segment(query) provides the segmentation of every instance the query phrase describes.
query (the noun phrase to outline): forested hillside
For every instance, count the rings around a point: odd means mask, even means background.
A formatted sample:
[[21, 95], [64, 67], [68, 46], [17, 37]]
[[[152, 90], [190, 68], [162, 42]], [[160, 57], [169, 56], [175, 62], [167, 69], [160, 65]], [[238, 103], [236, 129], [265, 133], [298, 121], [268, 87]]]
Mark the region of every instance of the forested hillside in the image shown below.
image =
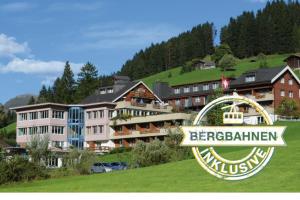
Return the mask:
[[253, 56], [259, 53], [269, 54], [282, 53], [288, 53], [300, 51], [300, 5], [298, 1], [292, 1], [286, 2], [282, 0], [278, 0], [276, 1], [267, 2], [267, 3], [264, 9], [260, 10], [256, 13], [250, 12], [244, 12], [239, 16], [235, 18], [231, 18], [228, 24], [221, 29], [220, 37], [221, 43], [227, 43], [235, 56], [241, 58]]
[[209, 54], [212, 54], [214, 50], [214, 44], [213, 44], [215, 33], [212, 23], [208, 23], [198, 25], [191, 30], [183, 33], [176, 37], [174, 37], [165, 42], [162, 42], [157, 44], [153, 44], [149, 47], [136, 53], [132, 59], [127, 60], [120, 70], [120, 74], [129, 76], [133, 79], [137, 79], [169, 69], [176, 67], [183, 64], [188, 61], [194, 58], [200, 57], [201, 58]]

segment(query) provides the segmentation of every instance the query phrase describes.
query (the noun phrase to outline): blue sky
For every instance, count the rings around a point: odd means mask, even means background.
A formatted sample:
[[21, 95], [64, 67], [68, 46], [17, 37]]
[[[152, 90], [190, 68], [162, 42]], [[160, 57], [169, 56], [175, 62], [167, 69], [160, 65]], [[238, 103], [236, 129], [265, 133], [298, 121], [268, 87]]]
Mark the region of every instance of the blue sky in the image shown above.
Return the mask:
[[30, 0], [24, 1], [0, 0], [0, 89], [1, 93], [0, 102], [4, 102], [17, 95], [29, 93], [36, 95], [43, 84], [52, 84], [53, 80], [62, 73], [65, 61], [69, 59], [74, 72], [77, 73], [82, 65], [88, 61], [96, 65], [101, 74], [108, 74], [121, 68], [122, 64], [139, 50], [146, 47], [152, 43], [160, 42], [189, 29], [198, 24], [208, 21], [214, 23], [217, 31], [228, 22], [230, 17], [239, 15], [245, 10], [255, 10], [264, 7], [266, 0], [184, 0], [86, 0], [82, 1], [68, 0]]

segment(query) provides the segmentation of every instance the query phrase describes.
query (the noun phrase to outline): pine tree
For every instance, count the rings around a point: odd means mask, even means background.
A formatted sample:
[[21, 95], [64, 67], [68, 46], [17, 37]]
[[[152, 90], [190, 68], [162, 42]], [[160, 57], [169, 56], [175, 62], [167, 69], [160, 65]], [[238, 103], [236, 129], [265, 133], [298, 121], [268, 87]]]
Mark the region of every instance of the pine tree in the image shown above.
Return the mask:
[[77, 85], [76, 96], [76, 102], [79, 102], [88, 96], [94, 93], [95, 91], [99, 86], [98, 72], [96, 67], [92, 64], [88, 62], [82, 67], [80, 72], [78, 75]]
[[[45, 85], [43, 85], [41, 91], [40, 89], [39, 95], [37, 101], [37, 103], [42, 103], [49, 102], [49, 99], [47, 97], [47, 90]], [[34, 102], [33, 103], [34, 105]]]
[[74, 75], [71, 69], [71, 67], [69, 63], [69, 61], [67, 61], [65, 65], [64, 71], [62, 76], [60, 80], [60, 85], [62, 94], [64, 94], [60, 97], [62, 98], [62, 102], [60, 103], [71, 104], [69, 103], [74, 103], [75, 85]]
[[35, 99], [32, 95], [29, 100], [28, 105], [32, 105], [36, 103]]

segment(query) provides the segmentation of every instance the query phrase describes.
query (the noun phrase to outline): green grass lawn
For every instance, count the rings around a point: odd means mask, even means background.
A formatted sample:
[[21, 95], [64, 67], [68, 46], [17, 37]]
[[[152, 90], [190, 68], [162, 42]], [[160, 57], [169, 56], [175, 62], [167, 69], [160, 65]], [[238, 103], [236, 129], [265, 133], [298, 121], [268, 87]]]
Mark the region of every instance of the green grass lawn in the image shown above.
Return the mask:
[[[222, 75], [229, 77], [233, 75], [238, 76], [242, 74], [243, 72], [259, 68], [259, 62], [252, 62], [250, 61], [256, 58], [247, 58], [238, 61], [234, 71], [222, 71], [218, 68], [215, 69], [199, 70], [194, 71], [182, 74], [180, 75], [181, 67], [174, 68], [148, 77], [142, 79], [148, 86], [152, 88], [154, 81], [163, 81], [167, 82], [171, 85], [174, 85], [190, 83], [212, 80], [220, 79]], [[280, 55], [271, 55], [267, 56], [267, 62], [269, 67], [273, 67], [284, 66], [285, 64], [284, 59], [290, 54], [284, 54]], [[169, 74], [173, 76], [168, 78]]]
[[[194, 159], [143, 168], [104, 174], [98, 174], [86, 176], [75, 176], [56, 179], [43, 180], [26, 183], [21, 183], [1, 186], [0, 191], [3, 192], [300, 192], [300, 135], [299, 130], [300, 126], [300, 122], [282, 122], [277, 124], [289, 126], [284, 136], [288, 146], [286, 147], [277, 147], [271, 160], [267, 166], [258, 174], [246, 180], [238, 181], [227, 181], [218, 179], [204, 171], [197, 163]], [[234, 152], [227, 152], [223, 155], [231, 157], [236, 154], [246, 154], [246, 149]], [[106, 158], [108, 159], [114, 155], [110, 155]]]
[[10, 134], [15, 134], [16, 128], [16, 123], [12, 123], [7, 126], [1, 129], [0, 130], [5, 129], [6, 129], [7, 133]]

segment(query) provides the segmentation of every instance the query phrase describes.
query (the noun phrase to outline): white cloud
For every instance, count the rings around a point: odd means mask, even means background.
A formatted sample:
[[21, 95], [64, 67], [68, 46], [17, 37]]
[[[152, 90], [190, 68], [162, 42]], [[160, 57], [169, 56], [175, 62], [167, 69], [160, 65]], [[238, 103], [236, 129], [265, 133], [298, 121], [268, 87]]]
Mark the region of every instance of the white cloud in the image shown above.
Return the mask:
[[[64, 69], [65, 63], [66, 62], [58, 61], [44, 61], [32, 59], [22, 59], [15, 57], [9, 62], [4, 66], [0, 67], [0, 72], [5, 73], [13, 72], [20, 73], [29, 74], [50, 75], [48, 74], [56, 75], [62, 73]], [[75, 74], [79, 71], [83, 64], [74, 63], [70, 63], [70, 64]]]
[[16, 39], [13, 37], [9, 37], [6, 35], [2, 33], [1, 35], [0, 33], [0, 57], [2, 56], [11, 57], [17, 54], [25, 54], [30, 52], [30, 48], [28, 46], [27, 42], [21, 43], [16, 42]]
[[16, 2], [12, 3], [9, 3], [0, 5], [0, 9], [1, 11], [12, 12], [16, 12], [29, 10], [33, 8], [34, 6], [35, 5], [25, 2]]
[[74, 3], [55, 3], [51, 4], [48, 8], [48, 10], [53, 11], [68, 11], [66, 10], [73, 11], [91, 11], [98, 10], [102, 7], [102, 3], [101, 2], [87, 3], [89, 2], [83, 3], [76, 3], [72, 2]]
[[102, 26], [92, 26], [82, 31], [82, 37], [85, 41], [80, 45], [82, 49], [95, 49], [118, 48], [139, 47], [153, 43], [159, 42], [167, 39], [175, 35], [181, 31], [179, 29], [170, 25], [162, 24], [154, 25], [132, 24], [107, 24]]
[[270, 0], [250, 0], [250, 2], [255, 3], [265, 3]]
[[41, 85], [49, 86], [53, 85], [54, 82], [57, 78], [57, 76], [46, 76], [45, 78], [41, 83]]

